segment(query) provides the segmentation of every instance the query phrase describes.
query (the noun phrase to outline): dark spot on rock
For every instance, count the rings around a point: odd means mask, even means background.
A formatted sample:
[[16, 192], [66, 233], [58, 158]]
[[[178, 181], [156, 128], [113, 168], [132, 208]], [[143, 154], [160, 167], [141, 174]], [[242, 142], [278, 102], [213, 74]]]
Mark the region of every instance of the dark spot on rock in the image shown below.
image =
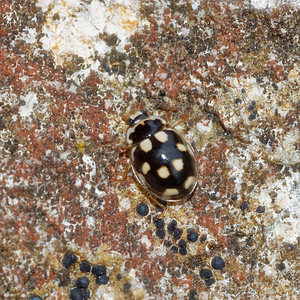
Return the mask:
[[208, 287], [214, 284], [215, 283], [215, 279], [213, 278], [208, 278], [210, 279], [206, 279], [205, 282], [206, 286], [208, 286]]
[[177, 253], [178, 251], [178, 247], [173, 245], [170, 249], [172, 252]]
[[64, 258], [63, 256], [62, 262], [63, 266], [67, 267], [65, 268], [70, 268], [72, 265], [76, 263], [77, 259], [76, 255], [73, 253], [65, 253]]
[[279, 271], [283, 271], [285, 268], [285, 264], [281, 262], [282, 263], [277, 264], [276, 266]]
[[131, 288], [131, 284], [127, 282], [125, 283], [124, 283], [123, 287], [124, 293], [129, 293]]
[[61, 287], [67, 286], [70, 282], [71, 281], [70, 276], [69, 270], [67, 269], [63, 269], [59, 271], [56, 277], [56, 279], [58, 282], [58, 286]]
[[244, 213], [244, 211], [249, 209], [249, 203], [247, 201], [243, 201], [241, 205], [240, 204], [240, 208]]
[[164, 239], [165, 237], [165, 230], [163, 229], [157, 229], [156, 232], [156, 236], [161, 239]]
[[242, 101], [241, 98], [236, 98], [235, 100], [235, 104], [239, 104], [243, 102]]
[[264, 213], [265, 211], [265, 207], [263, 206], [259, 206], [256, 208], [256, 212], [259, 213]]
[[148, 215], [149, 211], [149, 208], [147, 204], [143, 203], [139, 203], [136, 208], [137, 213], [141, 216], [145, 216]]
[[204, 243], [207, 239], [207, 235], [206, 234], [202, 234], [204, 235], [201, 235], [200, 240], [199, 238], [200, 243]]
[[91, 268], [91, 266], [89, 262], [85, 260], [84, 260], [80, 262], [80, 266], [79, 267], [81, 272], [86, 273], [90, 272]]
[[198, 240], [198, 236], [199, 236], [197, 232], [194, 232], [196, 231], [192, 228], [188, 228], [190, 229], [187, 229], [187, 240], [190, 242], [196, 242]]
[[173, 235], [175, 239], [179, 239], [181, 236], [183, 232], [183, 230], [181, 228], [177, 228], [173, 233]]
[[176, 220], [172, 220], [168, 226], [167, 227], [168, 232], [171, 234], [174, 232], [177, 227], [177, 222]]
[[247, 109], [250, 111], [254, 110], [256, 106], [256, 102], [254, 101], [252, 101], [248, 107]]
[[206, 268], [205, 269], [201, 269], [200, 272], [200, 277], [204, 279], [207, 279], [212, 277], [213, 275], [212, 271], [210, 269]]

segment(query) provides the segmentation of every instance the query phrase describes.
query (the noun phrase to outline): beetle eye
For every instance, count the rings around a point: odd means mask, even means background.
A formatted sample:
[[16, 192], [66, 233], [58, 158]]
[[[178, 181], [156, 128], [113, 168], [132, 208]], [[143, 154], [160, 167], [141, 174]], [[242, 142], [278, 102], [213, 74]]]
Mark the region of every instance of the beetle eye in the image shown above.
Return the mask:
[[148, 117], [148, 115], [146, 111], [143, 110], [139, 112], [133, 116], [132, 116], [128, 119], [126, 123], [128, 124], [126, 125], [133, 126], [139, 122], [139, 121], [144, 119]]
[[126, 121], [127, 125], [132, 126], [134, 124], [134, 120], [130, 118]]
[[146, 111], [144, 110], [142, 110], [141, 113], [144, 117], [144, 118], [148, 118], [148, 115]]

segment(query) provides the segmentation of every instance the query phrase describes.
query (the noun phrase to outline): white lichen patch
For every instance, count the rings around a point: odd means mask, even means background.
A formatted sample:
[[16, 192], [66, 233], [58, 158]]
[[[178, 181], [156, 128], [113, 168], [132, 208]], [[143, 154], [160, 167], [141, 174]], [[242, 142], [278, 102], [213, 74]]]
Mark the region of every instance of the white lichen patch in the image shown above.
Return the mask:
[[53, 51], [57, 65], [62, 65], [69, 55], [76, 55], [82, 57], [86, 63], [93, 63], [92, 57], [96, 54], [101, 56], [111, 49], [99, 36], [104, 33], [109, 34], [115, 34], [119, 40], [119, 44], [117, 50], [122, 51], [130, 35], [132, 35], [141, 24], [138, 13], [139, 9], [139, 4], [136, 0], [116, 1], [108, 1], [102, 2], [94, 0], [89, 3], [85, 3], [81, 1], [69, 1], [39, 0], [37, 4], [46, 14], [46, 21], [43, 30], [44, 36], [41, 40], [44, 49]]
[[280, 180], [276, 180], [276, 178], [269, 178], [264, 187], [260, 191], [257, 196], [257, 198], [261, 204], [267, 208], [267, 214], [271, 218], [270, 223], [265, 232], [267, 237], [271, 240], [275, 238], [281, 242], [292, 243], [297, 243], [297, 239], [299, 238], [300, 228], [300, 173], [292, 173], [291, 176], [287, 176]]
[[19, 113], [21, 117], [29, 117], [33, 112], [34, 105], [38, 102], [36, 94], [32, 92], [29, 92], [28, 94], [24, 96], [20, 96], [21, 103], [23, 103], [24, 104], [19, 107]]
[[243, 140], [248, 141], [250, 149], [265, 159], [277, 163], [289, 165], [293, 165], [300, 162], [300, 152], [297, 148], [297, 144], [300, 140], [299, 121], [296, 117], [296, 112], [295, 108], [300, 95], [299, 89], [293, 89], [298, 72], [297, 65], [290, 73], [290, 79], [277, 83], [275, 88], [265, 77], [260, 84], [254, 77], [233, 78], [227, 77], [228, 90], [224, 93], [222, 91], [218, 97], [218, 101], [215, 107], [218, 111], [225, 127]]
[[250, 2], [253, 7], [259, 9], [270, 9], [274, 8], [279, 7], [282, 5], [291, 5], [295, 7], [295, 8], [299, 8], [300, 6], [300, 4], [298, 0], [258, 0], [251, 0]]

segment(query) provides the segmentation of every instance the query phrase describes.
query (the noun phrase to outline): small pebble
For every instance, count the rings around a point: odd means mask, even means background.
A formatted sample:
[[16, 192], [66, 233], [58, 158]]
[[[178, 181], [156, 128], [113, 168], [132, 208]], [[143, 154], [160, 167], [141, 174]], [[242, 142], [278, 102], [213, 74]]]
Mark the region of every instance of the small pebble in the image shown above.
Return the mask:
[[80, 266], [79, 267], [81, 272], [86, 273], [90, 272], [91, 268], [91, 266], [89, 262], [85, 260], [84, 260], [80, 262]]
[[127, 282], [123, 285], [124, 294], [125, 293], [129, 293], [129, 292], [131, 288], [131, 284]]
[[109, 279], [109, 278], [108, 276], [104, 274], [105, 275], [97, 276], [96, 279], [96, 283], [100, 285], [106, 285], [108, 283]]
[[149, 208], [147, 204], [143, 203], [139, 203], [136, 208], [137, 213], [141, 216], [145, 216], [148, 215], [149, 211]]
[[92, 267], [92, 274], [96, 276], [101, 276], [105, 274], [106, 274], [106, 266], [104, 265], [96, 265]]
[[156, 216], [153, 217], [153, 222], [157, 229], [161, 229], [164, 228], [164, 220], [162, 219], [160, 219]]
[[187, 228], [187, 240], [190, 242], [196, 242], [198, 239], [198, 235], [199, 237], [198, 232], [197, 234], [193, 228], [189, 228], [188, 230]]
[[74, 253], [65, 253], [64, 258], [63, 256], [62, 262], [63, 266], [67, 267], [65, 268], [70, 268], [72, 265], [76, 263], [77, 259], [77, 258]]
[[177, 230], [176, 228], [173, 234], [173, 235], [175, 239], [179, 239], [181, 236], [183, 232], [184, 231], [180, 228], [177, 228]]
[[117, 279], [120, 280], [122, 279], [122, 276], [119, 272], [117, 275]]
[[200, 271], [200, 277], [204, 279], [207, 279], [212, 277], [213, 275], [212, 271], [210, 269], [206, 268], [201, 270]]
[[221, 257], [217, 256], [213, 258], [211, 262], [211, 265], [213, 269], [217, 270], [221, 270], [225, 267], [225, 263], [223, 259]]
[[168, 226], [167, 227], [168, 232], [171, 234], [174, 232], [177, 227], [177, 222], [176, 220], [172, 220]]
[[87, 288], [89, 284], [89, 281], [88, 277], [84, 276], [82, 277], [77, 278], [77, 279], [75, 284], [77, 288]]
[[164, 229], [157, 229], [156, 234], [157, 237], [161, 239], [164, 239], [165, 237], [165, 233]]
[[215, 279], [213, 278], [208, 278], [210, 279], [206, 279], [205, 282], [206, 286], [208, 286], [208, 287], [215, 283]]

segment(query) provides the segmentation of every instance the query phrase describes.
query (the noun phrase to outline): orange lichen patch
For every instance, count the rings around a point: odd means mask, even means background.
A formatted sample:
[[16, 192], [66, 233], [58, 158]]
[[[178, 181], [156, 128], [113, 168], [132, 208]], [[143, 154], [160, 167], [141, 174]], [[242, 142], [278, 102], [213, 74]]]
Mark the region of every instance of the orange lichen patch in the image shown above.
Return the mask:
[[0, 30], [0, 37], [4, 37], [5, 36], [11, 31], [11, 28], [16, 28], [16, 26], [18, 25], [9, 23], [9, 18], [8, 16], [11, 11], [11, 2], [7, 0], [3, 0], [5, 1], [2, 1], [0, 9], [0, 25], [1, 23]]
[[[18, 54], [16, 54], [12, 51], [5, 47], [0, 48], [0, 81], [3, 86], [10, 84], [14, 88], [14, 92], [18, 95], [22, 92], [24, 88], [29, 88], [34, 86], [35, 82], [39, 81], [39, 85], [44, 87], [48, 89], [50, 86], [53, 90], [52, 81], [56, 80], [61, 81], [62, 79], [61, 73], [59, 71], [53, 72], [54, 71], [51, 67], [43, 66], [37, 63], [31, 61], [27, 62]], [[30, 51], [30, 47], [25, 45], [20, 47], [19, 48], [20, 54]], [[45, 73], [47, 73], [47, 77], [43, 78]]]
[[192, 288], [194, 279], [195, 278], [191, 275], [186, 275], [182, 278], [178, 278], [174, 277], [172, 278], [172, 282], [177, 286], [181, 287], [182, 286], [188, 286], [189, 289]]
[[111, 15], [110, 19], [114, 22], [116, 22], [117, 18], [119, 19], [120, 25], [123, 29], [130, 31], [132, 31], [136, 29], [138, 25], [138, 21], [137, 17], [134, 12], [133, 9], [123, 6], [120, 4], [115, 4], [107, 10], [111, 13]]
[[234, 275], [235, 278], [238, 283], [239, 281], [239, 284], [242, 284], [246, 282], [247, 280], [246, 274], [241, 272], [236, 272]]

